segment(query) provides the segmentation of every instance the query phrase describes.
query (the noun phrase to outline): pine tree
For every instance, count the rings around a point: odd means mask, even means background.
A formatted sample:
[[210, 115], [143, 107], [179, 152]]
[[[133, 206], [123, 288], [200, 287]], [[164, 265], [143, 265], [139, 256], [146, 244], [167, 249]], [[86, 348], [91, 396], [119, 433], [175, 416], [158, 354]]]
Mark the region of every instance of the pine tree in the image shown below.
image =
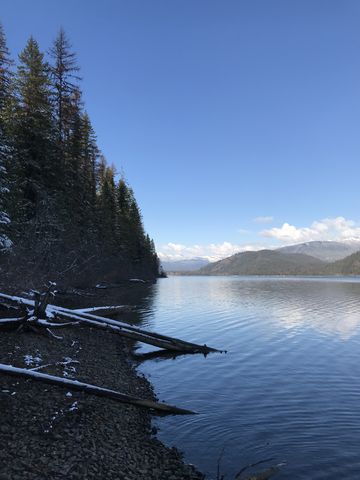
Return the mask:
[[10, 219], [4, 208], [5, 200], [5, 195], [10, 191], [6, 185], [6, 170], [4, 166], [5, 161], [4, 160], [7, 155], [7, 148], [2, 141], [2, 136], [0, 131], [0, 252], [4, 251], [8, 251], [11, 247], [12, 243], [7, 234], [7, 228], [10, 223]]
[[132, 238], [131, 238], [130, 215], [130, 204], [131, 198], [129, 188], [124, 177], [122, 176], [119, 181], [116, 187], [116, 206], [117, 210], [116, 227], [116, 232], [119, 251], [121, 251], [125, 256], [128, 255], [131, 249], [131, 244]]
[[124, 176], [118, 182], [116, 195], [118, 216], [117, 224], [118, 240], [123, 249], [132, 261], [137, 265], [142, 264], [145, 270], [149, 269], [157, 276], [159, 272], [159, 260], [157, 256], [154, 243], [144, 231], [141, 213], [134, 195], [133, 190], [128, 186]]
[[63, 188], [64, 192], [65, 208], [72, 211], [76, 218], [76, 211], [81, 208], [80, 203], [81, 195], [79, 187], [79, 180], [81, 172], [82, 142], [82, 126], [81, 97], [81, 93], [78, 89], [72, 96], [67, 113], [68, 126], [67, 127], [68, 133], [66, 142], [64, 142], [61, 148], [61, 162], [63, 170]]
[[104, 180], [105, 175], [105, 171], [107, 167], [107, 163], [105, 158], [104, 155], [99, 152], [99, 157], [98, 161], [96, 165], [95, 176], [96, 180], [97, 192], [99, 192], [101, 186]]
[[8, 184], [7, 165], [9, 165], [12, 154], [6, 121], [6, 111], [8, 102], [11, 92], [11, 85], [12, 73], [10, 69], [13, 63], [10, 58], [6, 43], [5, 35], [1, 23], [0, 26], [0, 252], [9, 251], [12, 245], [12, 243], [8, 236], [8, 228], [10, 223], [10, 219], [5, 209], [6, 201], [6, 197], [9, 192]]
[[54, 132], [48, 64], [44, 60], [44, 55], [40, 52], [38, 44], [31, 36], [23, 52], [19, 56], [20, 63], [17, 70], [16, 85], [19, 105], [17, 111], [15, 122], [16, 176], [19, 197], [16, 212], [18, 224], [20, 225], [20, 237], [24, 234], [23, 229], [29, 226], [30, 221], [33, 228], [31, 235], [43, 235], [44, 239], [55, 236], [58, 228], [57, 220], [57, 199], [62, 181], [56, 156], [56, 147], [54, 141]]
[[5, 166], [8, 161], [11, 154], [11, 150], [7, 143], [6, 137], [0, 122], [0, 252], [7, 251], [12, 247], [12, 243], [8, 236], [8, 228], [10, 223], [10, 219], [5, 209], [6, 199], [7, 194], [9, 193], [7, 177], [7, 171]]
[[[49, 69], [50, 73], [53, 111], [53, 116], [55, 120], [55, 140], [59, 174], [63, 180], [60, 188], [59, 207], [66, 234], [67, 239], [71, 243], [77, 242], [81, 228], [77, 228], [82, 212], [81, 203], [82, 195], [80, 178], [81, 172], [81, 121], [82, 109], [81, 92], [77, 82], [81, 79], [77, 74], [79, 70], [75, 53], [71, 51], [71, 45], [62, 27], [49, 52], [51, 61]], [[68, 214], [70, 210], [72, 214], [70, 218]]]
[[7, 49], [3, 30], [0, 25], [0, 251], [9, 250], [13, 239], [13, 254], [8, 257], [16, 259], [28, 270], [29, 263], [41, 264], [37, 271], [55, 270], [61, 266], [69, 271], [76, 265], [95, 257], [101, 267], [113, 269], [115, 274], [159, 275], [159, 262], [153, 242], [145, 232], [140, 210], [132, 190], [123, 177], [115, 186], [115, 168], [108, 166], [97, 145], [96, 136], [89, 117], [84, 110], [77, 75], [78, 69], [74, 54], [63, 30], [59, 34], [50, 52], [53, 65], [49, 67], [34, 38], [30, 38], [24, 50], [19, 56], [19, 63], [15, 75], [11, 69], [12, 63]]
[[55, 108], [55, 115], [57, 123], [57, 133], [61, 145], [67, 137], [71, 123], [72, 103], [74, 95], [79, 92], [77, 83], [80, 78], [77, 74], [79, 70], [76, 60], [75, 52], [71, 52], [71, 45], [63, 29], [61, 28], [55, 41], [50, 51], [50, 55], [53, 63], [50, 69], [51, 79], [53, 90], [53, 96]]
[[145, 257], [145, 236], [141, 213], [136, 200], [132, 189], [130, 187], [129, 192], [129, 226], [130, 248], [130, 252], [129, 250], [130, 257], [135, 264], [139, 264], [143, 262]]
[[157, 254], [155, 244], [153, 239], [151, 239], [150, 242], [150, 262], [149, 264], [151, 268], [153, 274], [157, 277], [160, 275], [160, 260]]
[[86, 112], [82, 115], [81, 122], [81, 169], [82, 173], [81, 177], [82, 189], [82, 203], [87, 213], [87, 216], [90, 218], [95, 210], [96, 206], [96, 170], [97, 160], [99, 156], [99, 150], [97, 146], [95, 133], [88, 115]]
[[7, 47], [5, 34], [2, 26], [0, 22], [0, 111], [2, 111], [5, 107], [10, 90], [11, 85], [12, 75], [11, 69], [13, 62], [10, 57], [9, 51]]
[[86, 113], [82, 114], [79, 102], [80, 94], [74, 95], [71, 116], [71, 125], [69, 131], [69, 137], [66, 143], [65, 168], [65, 181], [67, 196], [66, 194], [68, 208], [72, 211], [72, 223], [77, 229], [82, 241], [86, 240], [95, 239], [94, 228], [96, 213], [96, 170], [99, 151], [96, 142], [96, 138], [89, 117]]
[[116, 225], [117, 213], [115, 193], [114, 170], [112, 167], [106, 167], [105, 170], [103, 179], [98, 196], [98, 220], [100, 227], [101, 241], [105, 249], [114, 253], [116, 252], [116, 242], [117, 238], [116, 233]]
[[119, 181], [118, 183], [117, 190], [117, 201], [119, 212], [122, 216], [127, 216], [129, 213], [129, 205], [130, 201], [129, 190], [126, 182], [123, 176]]

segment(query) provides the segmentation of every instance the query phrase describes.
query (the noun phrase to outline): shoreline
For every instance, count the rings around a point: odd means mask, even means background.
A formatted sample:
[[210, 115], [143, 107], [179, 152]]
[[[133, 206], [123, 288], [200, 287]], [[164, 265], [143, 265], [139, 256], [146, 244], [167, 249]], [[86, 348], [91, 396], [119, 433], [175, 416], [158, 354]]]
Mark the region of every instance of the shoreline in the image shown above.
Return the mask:
[[[156, 437], [156, 429], [152, 427], [152, 415], [148, 410], [130, 405], [117, 403], [109, 399], [102, 399], [80, 392], [69, 392], [65, 389], [2, 375], [0, 390], [0, 407], [1, 411], [0, 440], [7, 448], [0, 451], [0, 480], [37, 480], [92, 479], [107, 478], [111, 480], [181, 480], [199, 480], [205, 477], [193, 467], [183, 462], [181, 453], [175, 448], [166, 447]], [[114, 389], [132, 395], [153, 400], [157, 397], [149, 381], [137, 371], [136, 361], [132, 358], [134, 343], [118, 336], [87, 327], [61, 329], [62, 341], [31, 333], [4, 332], [0, 337], [0, 362], [20, 367], [31, 368], [49, 364], [42, 372], [75, 379]], [[80, 303], [84, 308], [109, 304], [109, 297], [116, 297], [118, 305], [129, 293], [129, 288], [125, 286], [112, 292], [106, 290], [78, 298], [71, 295], [59, 295], [57, 303], [71, 307]], [[137, 285], [133, 290], [134, 296], [138, 295], [139, 289]]]

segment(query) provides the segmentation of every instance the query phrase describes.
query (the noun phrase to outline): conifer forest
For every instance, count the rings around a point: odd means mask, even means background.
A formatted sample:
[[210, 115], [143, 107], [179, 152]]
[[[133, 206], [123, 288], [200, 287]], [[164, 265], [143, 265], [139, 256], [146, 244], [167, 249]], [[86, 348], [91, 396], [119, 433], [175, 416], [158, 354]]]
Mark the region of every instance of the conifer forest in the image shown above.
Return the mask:
[[159, 262], [153, 241], [144, 230], [141, 213], [132, 189], [123, 175], [119, 176], [112, 165], [108, 163], [97, 145], [96, 136], [82, 99], [80, 71], [75, 54], [64, 31], [60, 30], [51, 48], [44, 53], [34, 37], [30, 37], [16, 62], [12, 57], [7, 47], [4, 29], [0, 26], [0, 267], [2, 274], [13, 278], [30, 276], [70, 279], [85, 284], [100, 280], [113, 282], [135, 276], [151, 280], [159, 275]]

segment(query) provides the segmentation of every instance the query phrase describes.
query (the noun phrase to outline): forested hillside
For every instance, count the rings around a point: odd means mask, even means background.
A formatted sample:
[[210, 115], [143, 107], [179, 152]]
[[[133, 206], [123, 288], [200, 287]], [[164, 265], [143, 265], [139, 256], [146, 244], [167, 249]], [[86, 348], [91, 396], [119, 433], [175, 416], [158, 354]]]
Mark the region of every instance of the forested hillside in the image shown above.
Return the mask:
[[118, 180], [114, 167], [108, 164], [97, 145], [96, 136], [83, 103], [76, 57], [62, 29], [46, 55], [41, 50], [36, 40], [31, 36], [16, 63], [11, 57], [7, 47], [4, 31], [0, 24], [0, 244], [1, 276], [48, 275], [84, 282], [129, 278], [129, 275], [140, 275], [145, 278], [153, 278], [158, 275], [159, 263], [153, 242], [144, 231], [141, 213], [132, 190], [123, 177]]
[[214, 263], [208, 265], [193, 273], [203, 275], [313, 275], [322, 272], [326, 263], [314, 257], [308, 255], [296, 253], [294, 254], [288, 254], [273, 250], [262, 250], [254, 252], [243, 252], [236, 254]]
[[360, 275], [360, 252], [357, 252], [345, 258], [332, 263], [328, 264], [325, 269], [325, 273], [329, 275]]

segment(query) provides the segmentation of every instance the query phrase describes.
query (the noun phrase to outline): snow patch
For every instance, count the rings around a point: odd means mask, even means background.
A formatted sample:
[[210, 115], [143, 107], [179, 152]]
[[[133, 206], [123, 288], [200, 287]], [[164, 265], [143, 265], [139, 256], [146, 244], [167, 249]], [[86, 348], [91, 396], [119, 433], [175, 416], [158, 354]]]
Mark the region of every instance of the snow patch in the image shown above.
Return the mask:
[[79, 409], [78, 405], [78, 401], [76, 401], [69, 407], [69, 411], [73, 412], [74, 411], [78, 410]]
[[37, 352], [36, 352], [35, 356], [29, 354], [24, 356], [24, 361], [27, 366], [38, 366], [41, 364], [42, 360], [42, 359], [41, 355]]

